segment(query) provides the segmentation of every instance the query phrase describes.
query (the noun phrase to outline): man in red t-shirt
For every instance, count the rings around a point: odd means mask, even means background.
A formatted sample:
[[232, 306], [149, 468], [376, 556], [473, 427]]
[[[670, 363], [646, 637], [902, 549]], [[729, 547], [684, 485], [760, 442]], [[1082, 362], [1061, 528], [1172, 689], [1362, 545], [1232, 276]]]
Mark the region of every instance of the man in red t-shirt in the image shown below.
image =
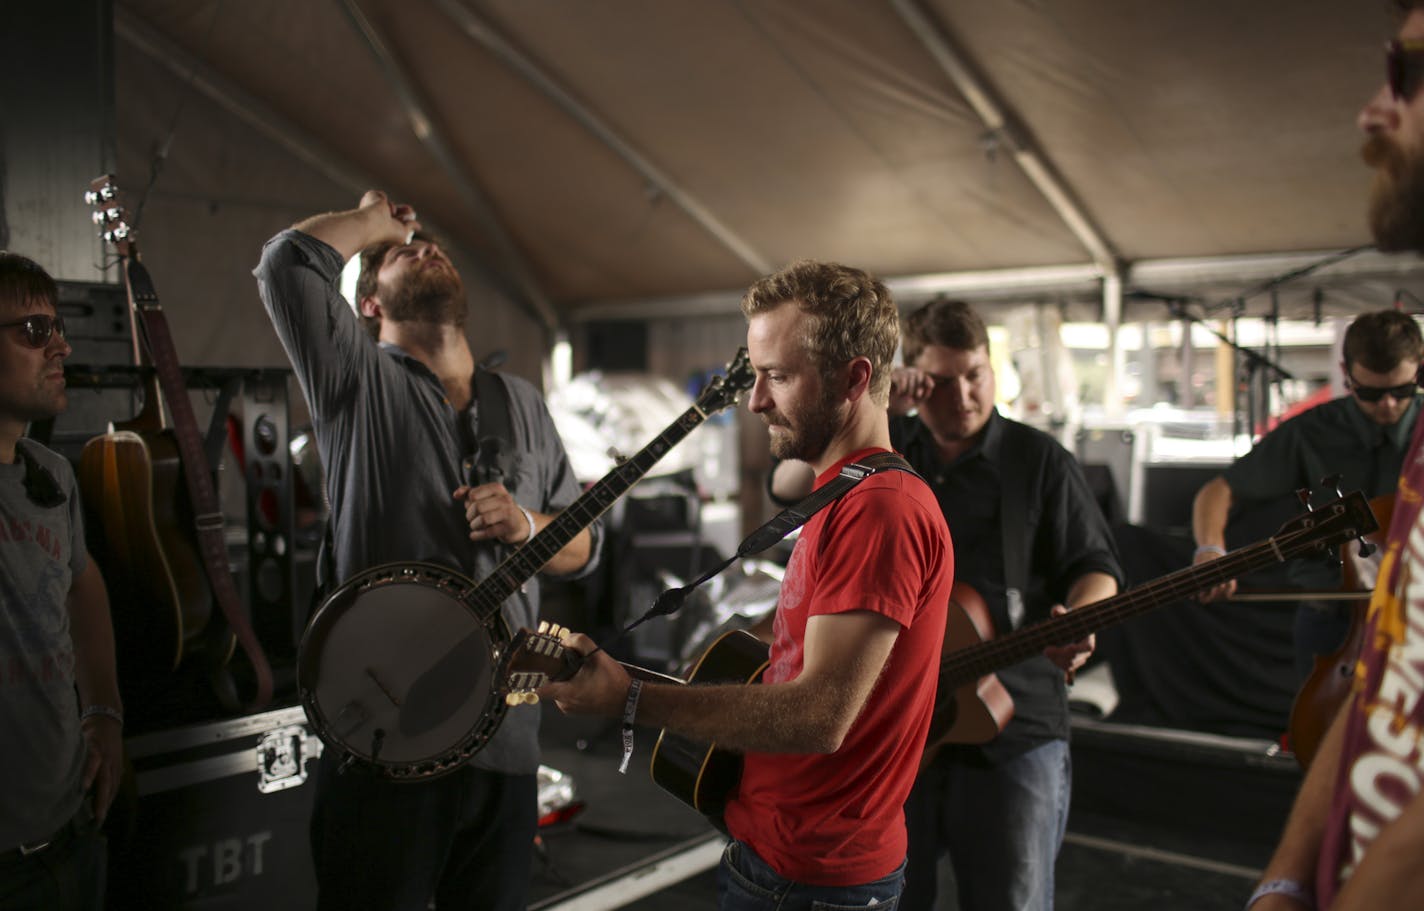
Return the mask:
[[[759, 686], [680, 686], [645, 684], [630, 698], [631, 681], [621, 666], [600, 652], [571, 680], [539, 691], [566, 712], [624, 715], [627, 704], [636, 705], [635, 721], [746, 754], [741, 784], [724, 815], [731, 840], [719, 871], [719, 901], [723, 909], [894, 904], [902, 889], [906, 839], [902, 808], [918, 769], [932, 709], [954, 565], [948, 530], [930, 488], [917, 475], [891, 470], [870, 476], [806, 523], [790, 559], [774, 618], [770, 664]], [[884, 285], [858, 269], [802, 261], [753, 285], [741, 304], [748, 321], [748, 350], [757, 375], [748, 406], [768, 423], [773, 456], [810, 462], [820, 486], [836, 476], [844, 464], [890, 449], [887, 412], [891, 363], [898, 341], [897, 309]], [[594, 648], [587, 637], [573, 636], [569, 644], [585, 654]]]
[[[1251, 911], [1298, 911], [1306, 909], [1424, 908], [1424, 772], [1424, 583], [1424, 527], [1419, 524], [1424, 487], [1424, 422], [1418, 422], [1401, 472], [1395, 505], [1351, 693], [1331, 725], [1309, 769], [1277, 849], [1247, 907]], [[1370, 225], [1379, 250], [1424, 252], [1424, 0], [1395, 0], [1404, 17], [1397, 40], [1388, 45], [1385, 83], [1361, 112], [1358, 123], [1368, 136], [1362, 156], [1376, 170], [1370, 208]], [[1368, 390], [1372, 395], [1413, 396], [1414, 384]]]

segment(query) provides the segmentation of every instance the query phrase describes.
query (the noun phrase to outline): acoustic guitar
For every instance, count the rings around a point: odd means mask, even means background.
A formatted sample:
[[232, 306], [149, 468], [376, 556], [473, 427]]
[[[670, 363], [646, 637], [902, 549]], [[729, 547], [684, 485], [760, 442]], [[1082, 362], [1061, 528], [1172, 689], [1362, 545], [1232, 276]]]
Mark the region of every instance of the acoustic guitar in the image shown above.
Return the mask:
[[[973, 588], [958, 582], [952, 591], [941, 657], [937, 695], [921, 765], [922, 770], [946, 743], [985, 743], [1000, 733], [1013, 715], [1012, 699], [993, 673], [1041, 653], [1046, 647], [1066, 644], [1167, 603], [1187, 599], [1222, 582], [1267, 565], [1310, 554], [1328, 555], [1338, 544], [1374, 532], [1379, 526], [1364, 496], [1355, 491], [1285, 523], [1274, 536], [1215, 560], [1174, 572], [1115, 596], [993, 639], [988, 609]], [[655, 781], [672, 795], [717, 821], [740, 776], [741, 756], [707, 744], [697, 744], [663, 730], [653, 755], [651, 772]], [[497, 676], [511, 705], [537, 700], [532, 691], [547, 682], [570, 679], [582, 665], [583, 657], [562, 646], [559, 629], [520, 632], [513, 640]], [[686, 682], [757, 683], [767, 664], [767, 646], [742, 630], [723, 635], [708, 649]], [[624, 664], [629, 673], [645, 679], [683, 681]]]
[[[132, 419], [112, 423], [110, 431], [88, 441], [83, 448], [77, 472], [92, 548], [113, 597], [116, 646], [127, 676], [176, 670], [188, 655], [215, 644], [202, 642], [212, 625], [214, 602], [193, 528], [195, 520], [177, 439], [165, 420], [163, 398], [156, 372], [150, 369], [142, 373], [142, 408]], [[119, 254], [129, 303], [136, 365], [150, 367], [136, 314], [140, 305], [158, 306], [152, 280], [139, 259], [135, 236], [124, 223], [126, 216], [116, 188], [106, 181], [97, 182], [87, 197]], [[224, 661], [232, 651], [231, 635], [216, 646]]]
[[[740, 780], [742, 761], [740, 754], [718, 748], [715, 744], [701, 744], [664, 729], [660, 733], [650, 759], [650, 777], [669, 794], [716, 821], [722, 816], [728, 799]], [[562, 628], [541, 623], [539, 631], [520, 630], [513, 638], [498, 676], [504, 683], [505, 700], [512, 705], [534, 703], [539, 700], [533, 691], [547, 682], [571, 679], [582, 665], [584, 657], [562, 645]], [[653, 682], [684, 684], [751, 684], [759, 681], [769, 662], [769, 645], [744, 630], [733, 630], [721, 635], [706, 649], [685, 679], [620, 662], [631, 676]]]

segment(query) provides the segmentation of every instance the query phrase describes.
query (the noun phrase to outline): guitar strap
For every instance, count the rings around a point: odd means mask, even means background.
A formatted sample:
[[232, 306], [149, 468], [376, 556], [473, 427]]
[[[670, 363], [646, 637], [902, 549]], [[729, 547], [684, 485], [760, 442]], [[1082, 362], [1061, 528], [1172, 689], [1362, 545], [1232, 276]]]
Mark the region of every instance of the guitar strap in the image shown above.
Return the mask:
[[[1007, 616], [996, 618], [1007, 623], [1002, 628], [1008, 630], [1016, 629], [1022, 624], [1025, 614], [1024, 594], [1027, 582], [1027, 551], [1025, 538], [1028, 522], [1026, 495], [1029, 476], [1026, 460], [1026, 445], [1006, 445], [1000, 478], [1000, 495], [1001, 506], [1000, 521]], [[1005, 423], [1006, 436], [1011, 425]]]
[[734, 555], [688, 584], [664, 591], [643, 615], [626, 626], [619, 635], [620, 639], [644, 622], [654, 617], [670, 615], [682, 607], [687, 596], [699, 586], [722, 572], [737, 560], [766, 550], [806, 523], [815, 514], [848, 492], [867, 477], [885, 470], [897, 470], [919, 476], [906, 460], [895, 452], [882, 452], [844, 466], [837, 476], [795, 504], [786, 508], [743, 540]]
[[222, 510], [181, 372], [168, 325], [142, 265], [130, 256], [126, 263], [135, 312], [140, 319], [147, 348], [173, 420], [173, 430], [194, 515], [194, 529], [213, 596], [251, 664], [255, 677], [256, 691], [251, 702], [237, 702], [236, 696], [219, 687], [218, 697], [248, 712], [258, 711], [272, 701], [273, 683], [271, 668], [241, 602], [229, 566]]

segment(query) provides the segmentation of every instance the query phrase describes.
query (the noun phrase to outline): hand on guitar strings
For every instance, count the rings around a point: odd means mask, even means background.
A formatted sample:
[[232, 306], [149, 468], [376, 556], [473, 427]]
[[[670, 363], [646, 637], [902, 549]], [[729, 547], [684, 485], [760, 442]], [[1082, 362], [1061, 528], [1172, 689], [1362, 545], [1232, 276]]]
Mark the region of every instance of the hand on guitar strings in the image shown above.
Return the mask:
[[495, 482], [476, 486], [462, 485], [453, 491], [453, 499], [463, 502], [466, 520], [470, 529], [469, 537], [473, 541], [498, 540], [507, 544], [520, 545], [532, 538], [536, 530], [532, 514], [518, 505], [503, 484]]
[[[1232, 579], [1220, 583], [1199, 593], [1197, 597], [1200, 602], [1206, 603], [1229, 598], [1235, 593], [1237, 586], [1236, 580]], [[1225, 556], [1225, 550], [1216, 546], [1204, 546], [1197, 548], [1193, 558], [1193, 566], [1207, 562], [1220, 559]]]
[[549, 683], [539, 688], [537, 694], [541, 700], [551, 700], [565, 714], [617, 717], [622, 715], [628, 695], [631, 678], [625, 669], [583, 633], [566, 633], [562, 644], [584, 657], [584, 662], [576, 674], [566, 681]]
[[[1076, 671], [1084, 665], [1095, 650], [1095, 634], [1090, 633], [1082, 639], [1059, 646], [1049, 646], [1044, 649], [1044, 655], [1064, 672], [1065, 683], [1072, 685]], [[1051, 612], [1053, 616], [1061, 616], [1068, 613], [1068, 608], [1060, 604], [1053, 607]]]

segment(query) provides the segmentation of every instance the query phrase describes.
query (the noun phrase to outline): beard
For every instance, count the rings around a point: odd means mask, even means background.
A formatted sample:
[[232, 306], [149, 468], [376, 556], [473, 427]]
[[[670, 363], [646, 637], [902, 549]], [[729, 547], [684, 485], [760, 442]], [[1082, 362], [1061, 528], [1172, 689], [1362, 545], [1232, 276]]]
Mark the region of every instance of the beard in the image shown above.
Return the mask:
[[825, 452], [840, 427], [842, 405], [827, 391], [820, 400], [805, 407], [791, 410], [784, 414], [780, 412], [768, 412], [765, 419], [768, 425], [786, 428], [790, 432], [782, 435], [771, 434], [770, 439], [770, 451], [773, 456], [781, 460], [792, 459], [810, 462], [815, 461]]
[[380, 296], [384, 318], [397, 322], [411, 322], [463, 326], [466, 316], [466, 304], [462, 281], [451, 267], [423, 269], [409, 273], [401, 284], [383, 289]]
[[1378, 249], [1385, 252], [1411, 251], [1424, 253], [1424, 159], [1410, 156], [1383, 135], [1375, 134], [1368, 138], [1361, 151], [1364, 161], [1375, 170], [1370, 199], [1369, 222]]

